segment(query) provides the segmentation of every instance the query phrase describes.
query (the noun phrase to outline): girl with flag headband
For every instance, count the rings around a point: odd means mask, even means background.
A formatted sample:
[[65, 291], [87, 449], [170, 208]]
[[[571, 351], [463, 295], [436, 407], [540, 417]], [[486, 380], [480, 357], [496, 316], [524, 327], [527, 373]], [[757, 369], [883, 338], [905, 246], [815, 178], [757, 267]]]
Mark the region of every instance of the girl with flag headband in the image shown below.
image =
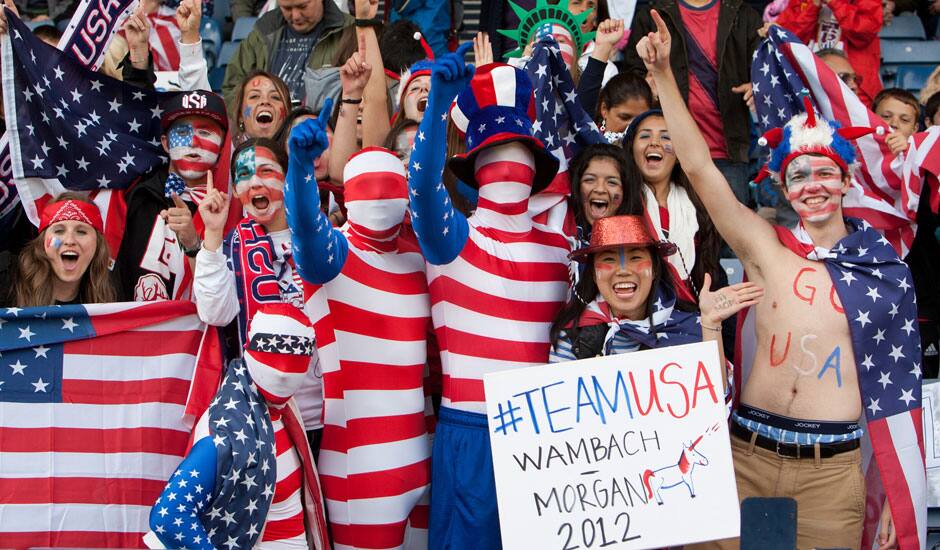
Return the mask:
[[[796, 230], [776, 229], [736, 201], [724, 177], [711, 160], [707, 145], [684, 103], [668, 62], [672, 37], [655, 9], [651, 14], [658, 30], [638, 40], [637, 51], [654, 79], [679, 160], [718, 229], [741, 260], [749, 279], [765, 288], [765, 298], [740, 319], [742, 348], [736, 372], [751, 370], [736, 380], [738, 403], [731, 422], [732, 447], [739, 497], [778, 496], [795, 498], [798, 508], [798, 547], [827, 546], [870, 547], [875, 539], [873, 525], [864, 526], [866, 508], [880, 509], [877, 540], [882, 549], [898, 545], [902, 550], [923, 548], [926, 534], [926, 481], [922, 448], [920, 343], [916, 325], [916, 309], [910, 272], [886, 239], [864, 221], [843, 217], [842, 199], [849, 188], [855, 153], [848, 141], [872, 130], [840, 127], [815, 115], [811, 108], [762, 139], [774, 148], [766, 171], [776, 178], [801, 220]], [[873, 452], [867, 475], [880, 483], [870, 484], [867, 504], [864, 492], [850, 489], [863, 486], [861, 444]], [[883, 485], [886, 499], [873, 489]], [[728, 540], [714, 546], [733, 546]]]
[[103, 303], [116, 301], [116, 294], [109, 276], [109, 249], [103, 234], [103, 221], [98, 207], [77, 193], [63, 193], [45, 206], [41, 214], [38, 236], [25, 245], [18, 258], [18, 267], [13, 289], [14, 306], [21, 307], [76, 303]]

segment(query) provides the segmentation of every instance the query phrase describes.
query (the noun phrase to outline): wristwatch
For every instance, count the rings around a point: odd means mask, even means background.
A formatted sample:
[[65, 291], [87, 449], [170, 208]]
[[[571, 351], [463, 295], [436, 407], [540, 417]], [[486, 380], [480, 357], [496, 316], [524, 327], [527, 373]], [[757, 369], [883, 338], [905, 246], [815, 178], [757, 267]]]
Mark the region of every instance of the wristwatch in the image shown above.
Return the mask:
[[383, 21], [377, 18], [371, 19], [365, 19], [355, 18], [355, 26], [360, 27], [374, 27], [382, 25]]
[[184, 253], [188, 257], [195, 258], [201, 248], [202, 242], [197, 236], [197, 240], [195, 244], [192, 248], [188, 248], [183, 246], [181, 242], [180, 245]]

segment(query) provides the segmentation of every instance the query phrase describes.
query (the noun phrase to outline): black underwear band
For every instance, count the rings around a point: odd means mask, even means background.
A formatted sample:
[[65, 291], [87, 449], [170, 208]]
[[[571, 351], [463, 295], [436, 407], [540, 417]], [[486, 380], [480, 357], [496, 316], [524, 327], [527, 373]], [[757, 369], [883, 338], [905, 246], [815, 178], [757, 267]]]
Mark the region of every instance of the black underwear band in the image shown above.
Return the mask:
[[742, 403], [737, 407], [736, 414], [743, 419], [755, 421], [766, 425], [785, 430], [804, 433], [817, 434], [831, 434], [836, 435], [851, 434], [861, 428], [858, 422], [825, 421], [798, 419], [783, 416], [746, 405]]

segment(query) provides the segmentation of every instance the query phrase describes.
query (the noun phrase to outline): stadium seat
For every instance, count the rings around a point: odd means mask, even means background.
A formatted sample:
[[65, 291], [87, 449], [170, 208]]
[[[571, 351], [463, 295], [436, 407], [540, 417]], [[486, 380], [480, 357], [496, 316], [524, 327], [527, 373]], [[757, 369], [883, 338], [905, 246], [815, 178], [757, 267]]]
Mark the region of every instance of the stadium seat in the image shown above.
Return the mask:
[[737, 258], [724, 258], [720, 260], [720, 266], [724, 269], [728, 279], [728, 284], [731, 285], [742, 282], [744, 275], [743, 265]]
[[885, 40], [881, 43], [882, 53], [881, 75], [885, 86], [896, 86], [896, 77], [901, 66], [927, 66], [932, 68], [940, 64], [940, 41]]
[[226, 69], [223, 65], [223, 67], [216, 67], [210, 70], [208, 77], [211, 89], [216, 92], [221, 93], [221, 89], [225, 74]]
[[237, 42], [230, 42], [232, 41], [223, 43], [221, 49], [216, 65], [218, 67], [224, 68], [229, 62], [237, 49], [239, 45]]
[[221, 27], [217, 21], [213, 19], [203, 19], [200, 30], [200, 34], [204, 53], [209, 69], [213, 68], [216, 64], [220, 51], [222, 43], [222, 31]]
[[925, 40], [926, 36], [922, 21], [916, 14], [910, 12], [906, 12], [894, 17], [890, 25], [884, 26], [878, 36], [883, 40]]
[[925, 85], [930, 75], [936, 67], [932, 65], [903, 65], [898, 67], [895, 79], [895, 86], [913, 92], [919, 92]]
[[240, 41], [246, 38], [253, 28], [254, 24], [257, 19], [256, 17], [243, 17], [236, 20], [232, 34], [231, 41], [236, 42]]

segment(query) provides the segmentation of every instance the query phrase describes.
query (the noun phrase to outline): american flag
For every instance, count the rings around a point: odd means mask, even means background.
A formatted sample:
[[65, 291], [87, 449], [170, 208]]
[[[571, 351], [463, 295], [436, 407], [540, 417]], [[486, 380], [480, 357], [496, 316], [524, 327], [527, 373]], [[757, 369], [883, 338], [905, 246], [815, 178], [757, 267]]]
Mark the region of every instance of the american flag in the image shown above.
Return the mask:
[[937, 162], [924, 164], [923, 159], [940, 155], [936, 145], [940, 130], [933, 130], [931, 140], [919, 133], [911, 139], [920, 150], [920, 156], [911, 152], [896, 160], [885, 143], [885, 135], [890, 131], [883, 120], [867, 108], [830, 68], [793, 34], [783, 28], [773, 26], [767, 38], [755, 52], [751, 68], [753, 89], [760, 132], [783, 126], [793, 115], [803, 112], [802, 93], [808, 93], [817, 111], [824, 117], [845, 126], [864, 126], [884, 129], [884, 133], [865, 136], [857, 140], [859, 169], [855, 171], [853, 185], [843, 202], [845, 215], [864, 219], [886, 236], [902, 258], [909, 252], [916, 228], [914, 224], [922, 182], [928, 170], [938, 171]]
[[[31, 220], [38, 225], [38, 213], [47, 200], [67, 190], [95, 190], [127, 187], [134, 180], [167, 162], [160, 141], [161, 94], [125, 84], [85, 67], [74, 58], [42, 42], [17, 18], [7, 11], [10, 31], [2, 37], [4, 109], [6, 113], [15, 115], [6, 118], [11, 154], [12, 171], [23, 206]], [[108, 196], [108, 206], [102, 209], [109, 243], [116, 255], [120, 235], [109, 229], [112, 210], [121, 208], [111, 204]]]
[[559, 161], [559, 171], [549, 187], [530, 199], [530, 214], [534, 215], [545, 212], [557, 204], [570, 194], [569, 162], [582, 147], [590, 144], [606, 142], [593, 121], [580, 105], [571, 75], [565, 64], [560, 47], [552, 36], [546, 34], [535, 44], [532, 56], [525, 68], [533, 84], [535, 100], [534, 104], [536, 119], [533, 125], [533, 133]]
[[204, 329], [191, 302], [74, 305], [0, 310], [0, 425], [0, 491], [4, 496], [4, 513], [0, 515], [0, 540], [4, 546], [140, 547], [150, 507], [186, 451], [193, 419], [206, 409], [217, 385], [221, 359], [192, 383], [197, 353], [204, 338]]

